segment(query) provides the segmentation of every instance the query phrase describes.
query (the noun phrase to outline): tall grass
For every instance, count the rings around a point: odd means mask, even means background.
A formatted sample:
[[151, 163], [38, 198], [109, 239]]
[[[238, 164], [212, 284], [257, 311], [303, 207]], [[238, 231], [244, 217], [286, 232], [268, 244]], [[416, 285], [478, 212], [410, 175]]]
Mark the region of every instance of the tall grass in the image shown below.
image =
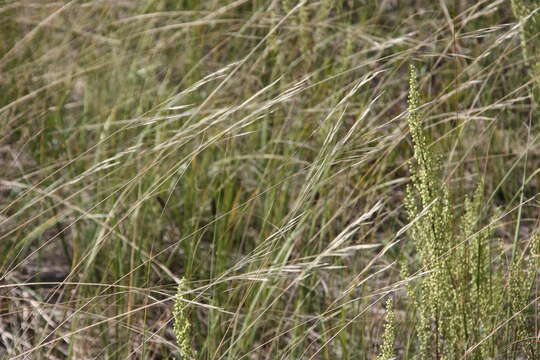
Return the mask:
[[[0, 4], [0, 120], [3, 130], [0, 140], [0, 359], [163, 359], [167, 358], [234, 359], [267, 359], [478, 358], [517, 359], [538, 357], [538, 187], [537, 72], [534, 68], [538, 5], [531, 1], [401, 1], [175, 0], [35, 2], [24, 0]], [[417, 64], [417, 74], [409, 88], [409, 64]]]

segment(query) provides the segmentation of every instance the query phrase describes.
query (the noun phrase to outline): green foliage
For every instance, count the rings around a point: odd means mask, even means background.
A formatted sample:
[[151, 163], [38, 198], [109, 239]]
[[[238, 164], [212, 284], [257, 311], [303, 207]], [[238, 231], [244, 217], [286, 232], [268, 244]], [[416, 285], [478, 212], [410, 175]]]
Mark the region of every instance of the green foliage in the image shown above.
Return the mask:
[[[492, 358], [506, 353], [506, 347], [514, 347], [513, 359], [519, 353], [526, 354], [529, 346], [523, 345], [518, 350], [510, 338], [504, 338], [497, 332], [502, 314], [519, 317], [529, 303], [532, 285], [536, 277], [533, 264], [503, 262], [493, 245], [497, 240], [493, 235], [493, 220], [487, 225], [482, 225], [483, 197], [484, 187], [482, 182], [478, 187], [473, 197], [464, 197], [464, 214], [460, 217], [456, 216], [449, 199], [449, 191], [443, 180], [441, 165], [442, 161], [436, 157], [430, 147], [419, 110], [420, 105], [416, 69], [411, 66], [410, 71], [408, 120], [413, 142], [414, 160], [411, 164], [411, 184], [407, 191], [406, 205], [411, 223], [410, 236], [418, 253], [419, 271], [424, 273], [416, 287], [409, 286], [409, 295], [419, 319], [416, 329], [418, 340], [418, 359], [458, 359], [466, 355], [476, 359]], [[533, 332], [531, 327], [519, 326], [520, 335], [529, 339]]]
[[[410, 221], [415, 223], [411, 229], [411, 237], [419, 253], [420, 263], [423, 271], [429, 271], [422, 280], [418, 296], [415, 302], [420, 319], [418, 327], [419, 345], [420, 353], [437, 353], [442, 350], [439, 341], [443, 319], [447, 314], [447, 300], [445, 296], [448, 292], [447, 270], [445, 260], [453, 244], [452, 223], [448, 191], [442, 179], [440, 160], [435, 157], [429, 147], [427, 137], [423, 129], [422, 118], [420, 114], [420, 96], [418, 88], [416, 69], [411, 65], [409, 72], [409, 107], [408, 122], [413, 141], [414, 158], [415, 163], [411, 164], [411, 179], [412, 185], [407, 188], [406, 205]], [[434, 344], [433, 349], [428, 346]]]

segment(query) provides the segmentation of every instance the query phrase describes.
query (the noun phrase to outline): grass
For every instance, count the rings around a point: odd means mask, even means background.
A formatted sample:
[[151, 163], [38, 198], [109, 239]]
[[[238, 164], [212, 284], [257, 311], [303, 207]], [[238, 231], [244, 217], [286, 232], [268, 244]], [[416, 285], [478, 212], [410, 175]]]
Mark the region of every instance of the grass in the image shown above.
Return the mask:
[[[467, 1], [350, 1], [178, 0], [21, 2], [0, 2], [0, 166], [0, 358], [11, 359], [331, 359], [522, 359], [539, 357], [538, 276], [538, 168], [540, 164], [538, 117], [538, 1], [525, 0]], [[416, 65], [416, 80], [409, 87], [409, 65]]]

